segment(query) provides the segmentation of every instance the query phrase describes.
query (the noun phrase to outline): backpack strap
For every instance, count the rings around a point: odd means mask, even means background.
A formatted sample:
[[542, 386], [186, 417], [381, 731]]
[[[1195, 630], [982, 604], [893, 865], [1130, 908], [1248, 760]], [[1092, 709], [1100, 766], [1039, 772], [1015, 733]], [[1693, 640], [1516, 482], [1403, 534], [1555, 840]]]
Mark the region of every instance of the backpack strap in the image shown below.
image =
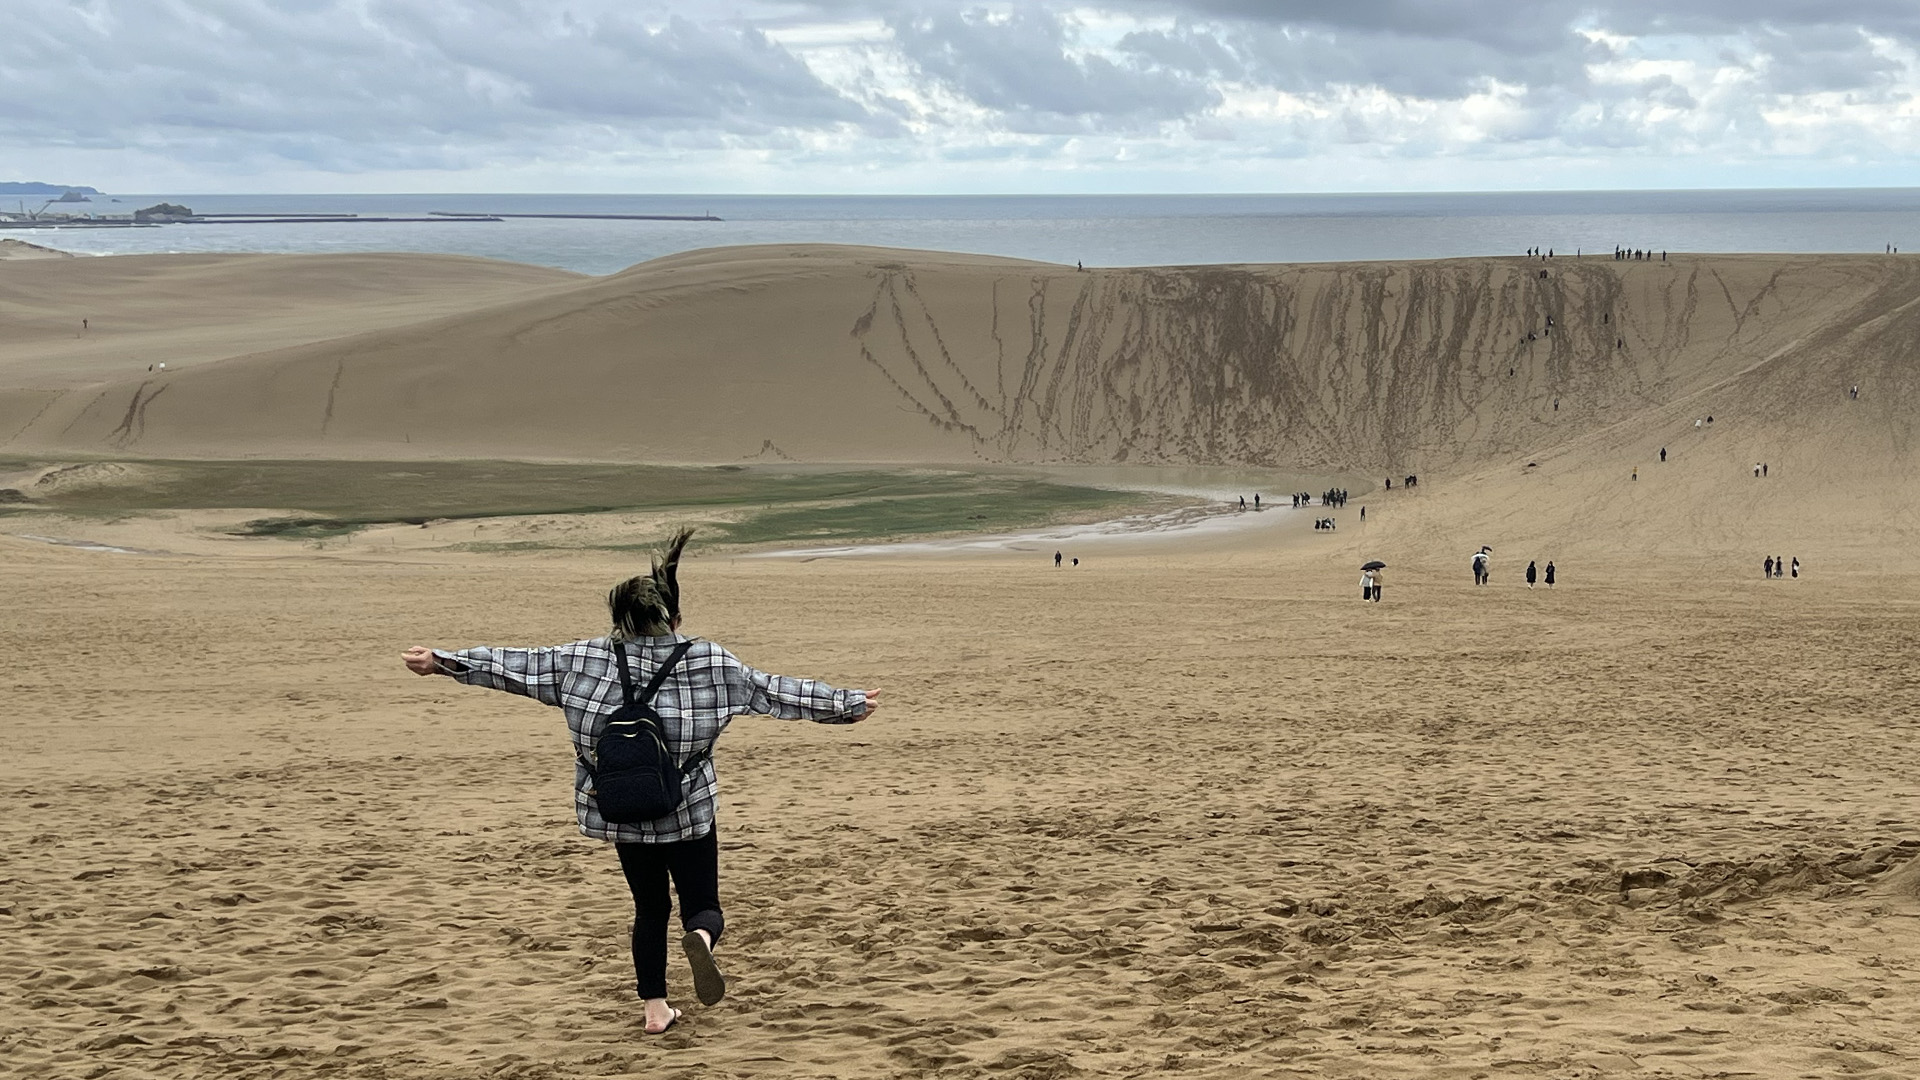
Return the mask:
[[[660, 665], [639, 699], [641, 703], [649, 705], [664, 683], [669, 674], [677, 667], [694, 643], [693, 639], [678, 643], [665, 661]], [[690, 755], [680, 766], [684, 770], [692, 766], [705, 757], [710, 756], [711, 745]]]
[[[612, 644], [616, 659], [616, 666], [622, 687], [624, 703], [630, 705], [636, 703], [631, 676], [628, 669], [627, 655], [622, 642], [615, 640]], [[649, 697], [654, 688], [650, 687]]]
[[[680, 662], [695, 642], [692, 639], [677, 643], [670, 655], [658, 668], [638, 700], [642, 704], [648, 704], [659, 690], [670, 673]], [[624, 652], [621, 652], [621, 672], [623, 688], [627, 695], [629, 702], [633, 701], [631, 685], [624, 661]], [[616, 642], [616, 650], [620, 647]]]

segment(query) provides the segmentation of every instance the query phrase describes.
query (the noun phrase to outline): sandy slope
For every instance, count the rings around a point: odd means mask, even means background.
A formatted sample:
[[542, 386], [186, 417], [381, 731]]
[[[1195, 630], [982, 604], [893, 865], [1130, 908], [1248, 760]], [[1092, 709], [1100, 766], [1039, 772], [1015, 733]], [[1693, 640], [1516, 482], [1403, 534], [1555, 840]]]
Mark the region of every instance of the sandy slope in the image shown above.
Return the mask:
[[36, 394], [144, 378], [148, 364], [167, 362], [171, 372], [217, 360], [478, 309], [583, 279], [564, 271], [458, 256], [354, 254], [350, 255], [171, 255], [8, 261], [0, 264], [0, 392]]
[[[755, 247], [688, 253], [598, 279], [482, 262], [418, 257], [103, 259], [24, 265], [0, 273], [34, 315], [0, 352], [0, 451], [214, 456], [521, 457], [664, 461], [1039, 461], [1275, 464], [1426, 476], [1421, 497], [1375, 508], [1403, 559], [1457, 546], [1459, 536], [1570, 545], [1586, 554], [1630, 549], [1742, 559], [1822, 548], [1830, 557], [1907, 559], [1920, 518], [1913, 421], [1919, 413], [1920, 263], [1866, 256], [1675, 256], [1667, 263], [1589, 258], [1091, 271], [979, 257], [835, 247]], [[105, 323], [195, 367], [103, 377], [126, 354], [61, 329], [79, 309], [53, 271], [87, 275], [88, 291], [153, 320], [146, 330]]]
[[[178, 314], [152, 339], [198, 366], [129, 382], [59, 338], [60, 317], [0, 348], [7, 451], [736, 458], [771, 451], [818, 459], [1326, 461], [1426, 477], [1417, 491], [1365, 491], [1329, 536], [1298, 514], [1235, 545], [1142, 547], [1056, 573], [1043, 555], [864, 561], [695, 560], [685, 573], [690, 627], [769, 668], [890, 689], [889, 710], [851, 730], [742, 720], [718, 748], [732, 997], [656, 1041], [641, 1037], [623, 950], [627, 919], [612, 856], [571, 832], [563, 726], [536, 705], [402, 674], [394, 655], [409, 642], [539, 644], [596, 632], [604, 588], [633, 565], [578, 557], [483, 558], [373, 541], [329, 548], [188, 536], [194, 556], [101, 554], [0, 537], [0, 639], [11, 646], [0, 737], [0, 1076], [113, 1078], [1072, 1077], [1178, 1072], [1199, 1077], [1913, 1076], [1920, 1015], [1920, 779], [1910, 658], [1920, 637], [1912, 435], [1915, 274], [1899, 259], [1742, 256], [1659, 264], [1478, 262], [1106, 272], [847, 249], [753, 249], [685, 256], [588, 281], [480, 264], [458, 289], [377, 259], [420, 291], [364, 318], [324, 263], [238, 264], [225, 289], [266, 289], [258, 326], [187, 286], [215, 263], [104, 263], [130, 310]], [[180, 518], [58, 525], [160, 549], [194, 525]], [[1358, 604], [1359, 557], [1390, 561], [1387, 603]], [[1550, 593], [1517, 584], [1527, 558], [1558, 561], [1564, 586]], [[1759, 581], [1763, 554], [1801, 555], [1805, 579]], [[1496, 585], [1468, 585], [1466, 552], [1496, 545]], [[277, 290], [268, 268], [327, 280]]]
[[71, 253], [35, 244], [9, 237], [0, 237], [0, 260], [29, 260], [62, 259], [74, 257]]
[[1297, 556], [1116, 558], [1057, 573], [1043, 562], [698, 562], [685, 573], [691, 625], [767, 668], [889, 687], [896, 704], [856, 729], [742, 719], [719, 746], [732, 997], [656, 1041], [642, 1037], [625, 957], [622, 886], [609, 851], [571, 831], [563, 726], [537, 704], [405, 675], [394, 658], [403, 643], [556, 642], [596, 628], [600, 593], [625, 564], [126, 558], [0, 542], [9, 588], [0, 633], [15, 643], [0, 780], [0, 1075], [163, 1078], [1072, 1077], [1176, 1072], [1197, 1077], [1914, 1076], [1920, 977], [1912, 878], [1920, 837], [1915, 685], [1905, 663], [1920, 635], [1920, 579], [1819, 576], [1792, 583], [1704, 582], [1611, 563], [1579, 566], [1553, 594], [1402, 574], [1377, 608], [1351, 599], [1351, 569]]
[[[1671, 263], [1494, 259], [1418, 263], [1095, 271], [923, 253], [813, 247], [767, 247], [698, 252], [428, 323], [383, 330], [374, 321], [343, 320], [335, 330], [367, 332], [147, 380], [143, 371], [71, 392], [34, 423], [15, 428], [8, 446], [174, 453], [482, 455], [728, 461], [776, 450], [804, 460], [1019, 460], [1327, 464], [1417, 472], [1466, 466], [1539, 449], [1684, 401], [1735, 418], [1785, 422], [1780, 390], [1827, 405], [1852, 381], [1875, 388], [1867, 409], [1911, 414], [1884, 393], [1913, 328], [1920, 273], [1900, 259], [1829, 256], [1676, 257]], [[51, 356], [20, 350], [5, 365], [15, 386], [70, 385]]]

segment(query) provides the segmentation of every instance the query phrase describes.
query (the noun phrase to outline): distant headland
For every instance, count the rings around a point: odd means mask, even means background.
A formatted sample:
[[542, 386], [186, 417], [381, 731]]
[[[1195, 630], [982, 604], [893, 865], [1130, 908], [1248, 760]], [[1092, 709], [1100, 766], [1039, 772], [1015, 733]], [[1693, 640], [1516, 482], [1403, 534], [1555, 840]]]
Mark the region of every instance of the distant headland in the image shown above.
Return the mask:
[[500, 222], [508, 218], [534, 218], [649, 221], [721, 221], [713, 215], [582, 212], [503, 213], [430, 211], [423, 215], [364, 215], [352, 212], [303, 211], [254, 213], [223, 212], [198, 214], [188, 206], [166, 202], [128, 212], [97, 213], [91, 210], [51, 209], [57, 204], [85, 203], [101, 193], [91, 187], [67, 188], [44, 184], [11, 182], [0, 184], [0, 196], [31, 193], [39, 197], [50, 196], [37, 208], [29, 207], [23, 198], [14, 212], [0, 206], [0, 229], [155, 228], [167, 225], [331, 224]]
[[79, 201], [83, 198], [103, 194], [96, 189], [89, 186], [75, 185], [58, 185], [39, 182], [0, 182], [0, 195], [40, 195], [61, 197], [74, 196], [71, 201]]

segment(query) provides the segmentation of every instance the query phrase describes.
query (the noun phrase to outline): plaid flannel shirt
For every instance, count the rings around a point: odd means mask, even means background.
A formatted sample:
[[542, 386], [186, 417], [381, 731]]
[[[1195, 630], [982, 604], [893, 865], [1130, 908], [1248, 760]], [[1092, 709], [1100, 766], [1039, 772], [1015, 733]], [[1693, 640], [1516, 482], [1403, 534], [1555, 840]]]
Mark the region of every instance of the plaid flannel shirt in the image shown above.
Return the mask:
[[[747, 666], [718, 644], [697, 640], [651, 702], [664, 722], [671, 750], [681, 762], [711, 746], [736, 714], [749, 713], [846, 725], [865, 715], [864, 691], [836, 689], [818, 681], [771, 675]], [[601, 719], [618, 709], [625, 701], [610, 638], [597, 638], [544, 648], [478, 648], [433, 652], [445, 670], [462, 683], [520, 694], [564, 710], [577, 755], [592, 755]], [[717, 802], [717, 776], [710, 754], [688, 776], [685, 801], [671, 816], [640, 824], [615, 824], [602, 819], [593, 794], [592, 778], [581, 760], [575, 762], [575, 802], [580, 831], [588, 837], [617, 842], [668, 843], [706, 836], [713, 828]], [[637, 694], [642, 690], [682, 636], [643, 637], [625, 643]]]

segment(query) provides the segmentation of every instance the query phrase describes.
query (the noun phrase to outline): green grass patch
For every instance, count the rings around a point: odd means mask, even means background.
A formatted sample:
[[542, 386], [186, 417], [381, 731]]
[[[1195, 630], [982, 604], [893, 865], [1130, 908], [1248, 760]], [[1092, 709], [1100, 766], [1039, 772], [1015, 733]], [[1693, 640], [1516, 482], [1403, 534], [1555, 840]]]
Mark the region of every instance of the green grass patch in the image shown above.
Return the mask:
[[[222, 509], [257, 507], [297, 509], [321, 516], [378, 524], [444, 518], [573, 513], [665, 506], [737, 505], [772, 499], [785, 502], [965, 489], [967, 475], [949, 472], [784, 470], [741, 466], [699, 467], [603, 464], [552, 464], [500, 461], [398, 462], [324, 461], [159, 461], [132, 462], [141, 468], [130, 482], [77, 484], [36, 499], [42, 505], [59, 510]], [[0, 467], [31, 467], [34, 462], [0, 460]]]
[[[123, 476], [107, 470], [74, 471], [79, 480], [36, 494], [28, 509], [91, 516], [173, 510], [272, 509], [286, 512], [245, 522], [235, 534], [312, 541], [342, 537], [364, 529], [442, 520], [669, 511], [698, 520], [703, 509], [717, 512], [705, 528], [717, 539], [736, 544], [837, 543], [902, 536], [1011, 530], [1107, 510], [1117, 513], [1157, 500], [1151, 496], [1058, 483], [1023, 474], [953, 469], [831, 469], [779, 466], [696, 467], [602, 464], [548, 464], [502, 461], [400, 462], [320, 461], [131, 461]], [[568, 546], [531, 541], [488, 544], [483, 550], [534, 550]], [[32, 467], [32, 461], [0, 459], [0, 469]], [[604, 550], [625, 550], [633, 545], [600, 545]]]
[[1141, 502], [1141, 497], [1132, 493], [1083, 488], [1026, 480], [974, 492], [965, 497], [943, 494], [866, 499], [847, 504], [766, 510], [739, 521], [714, 526], [725, 542], [747, 544], [784, 542], [831, 543], [921, 535], [1007, 531], [1100, 510], [1120, 512]]

